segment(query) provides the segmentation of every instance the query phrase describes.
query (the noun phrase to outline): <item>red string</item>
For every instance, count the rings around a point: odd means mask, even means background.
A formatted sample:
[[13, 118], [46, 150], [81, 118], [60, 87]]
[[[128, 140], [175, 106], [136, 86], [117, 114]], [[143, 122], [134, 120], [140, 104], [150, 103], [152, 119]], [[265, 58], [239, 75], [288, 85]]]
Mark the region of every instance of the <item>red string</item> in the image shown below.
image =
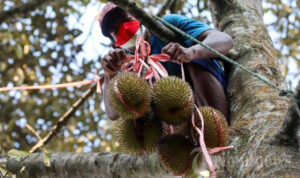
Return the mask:
[[174, 132], [174, 127], [171, 125], [169, 125], [170, 131], [172, 135]]
[[212, 110], [214, 118], [216, 119], [219, 135], [219, 147], [214, 148], [209, 150], [208, 153], [211, 154], [217, 153], [228, 149], [235, 148], [232, 146], [220, 147], [223, 145], [224, 141], [224, 135], [222, 127], [220, 118], [217, 113], [213, 110]]
[[123, 105], [126, 105], [124, 106], [139, 117], [140, 117], [144, 116], [135, 109], [136, 108], [131, 107], [123, 96], [120, 92], [117, 85], [118, 85], [117, 81], [115, 81], [114, 86], [114, 90], [116, 94], [116, 95]]
[[196, 106], [195, 106], [199, 116], [200, 116], [201, 122], [202, 123], [201, 126], [201, 131], [195, 124], [194, 113], [192, 113], [192, 124], [194, 128], [197, 132], [199, 135], [199, 143], [202, 150], [204, 156], [208, 165], [209, 165], [210, 169], [211, 170], [213, 175], [212, 177], [216, 177], [216, 174], [214, 166], [212, 161], [207, 150], [207, 149], [204, 139], [204, 123], [202, 115]]
[[[194, 105], [194, 107], [198, 113], [201, 124], [201, 129], [198, 128], [195, 123], [194, 112], [192, 112], [192, 119], [191, 117], [193, 127], [199, 135], [199, 143], [202, 151], [206, 160], [207, 164], [208, 164], [213, 175], [212, 177], [216, 177], [216, 173], [212, 160], [209, 155], [215, 153], [223, 151], [234, 147], [232, 146], [223, 147], [219, 147], [211, 149], [208, 152], [204, 139], [204, 121], [203, 117], [201, 113], [196, 105]], [[219, 117], [218, 117], [215, 112], [214, 115], [216, 119], [218, 127], [218, 131], [220, 135], [220, 139], [219, 146], [221, 146], [223, 143], [223, 131], [221, 127], [221, 123]], [[185, 76], [183, 63], [181, 61], [181, 66], [182, 78], [185, 82]], [[193, 131], [192, 134], [192, 138], [195, 140], [193, 136]]]
[[102, 93], [101, 87], [102, 83], [99, 76], [96, 73], [95, 75], [95, 80], [83, 81], [72, 82], [59, 84], [44, 85], [30, 86], [12, 87], [13, 88], [6, 87], [0, 88], [0, 92], [14, 91], [19, 90], [17, 91], [30, 90], [42, 90], [57, 89], [61, 89], [69, 87], [83, 86], [93, 84], [91, 83], [96, 83], [97, 87], [96, 92], [98, 93]]
[[135, 53], [134, 55], [127, 56], [124, 60], [124, 62], [121, 68], [124, 71], [132, 71], [138, 73], [138, 76], [141, 76], [141, 71], [142, 73], [143, 68], [147, 68], [145, 73], [144, 78], [149, 81], [149, 82], [152, 87], [152, 79], [158, 80], [162, 77], [166, 77], [168, 76], [168, 72], [166, 70], [160, 62], [164, 62], [169, 60], [169, 56], [165, 54], [158, 54], [150, 55], [151, 49], [150, 44], [141, 37], [139, 36], [137, 37]]
[[[195, 108], [199, 116], [201, 124], [201, 129], [198, 128], [195, 123], [194, 112], [192, 112], [192, 117], [191, 119], [193, 128], [194, 128], [199, 135], [199, 143], [202, 151], [207, 163], [208, 164], [213, 175], [212, 177], [216, 177], [216, 172], [212, 161], [209, 155], [204, 139], [204, 120], [202, 115], [197, 106], [194, 103], [194, 108]], [[185, 80], [185, 77], [183, 64], [181, 61], [181, 65], [182, 79]]]
[[216, 119], [218, 129], [219, 135], [219, 146], [222, 146], [224, 141], [223, 138], [224, 134], [223, 136], [223, 129], [222, 128], [220, 119], [216, 112], [213, 110], [212, 110], [214, 118]]

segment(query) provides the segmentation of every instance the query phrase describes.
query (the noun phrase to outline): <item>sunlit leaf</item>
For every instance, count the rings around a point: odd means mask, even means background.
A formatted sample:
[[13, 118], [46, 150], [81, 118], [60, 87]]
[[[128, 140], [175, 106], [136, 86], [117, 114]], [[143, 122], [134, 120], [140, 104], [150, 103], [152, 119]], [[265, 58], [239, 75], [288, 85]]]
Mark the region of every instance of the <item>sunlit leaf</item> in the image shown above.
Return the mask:
[[6, 170], [6, 165], [4, 164], [0, 164], [0, 172], [2, 170]]
[[20, 59], [23, 57], [23, 52], [22, 48], [20, 44], [18, 44], [15, 46], [15, 50], [17, 58]]
[[23, 51], [26, 56], [29, 52], [30, 50], [30, 45], [26, 44], [25, 46], [24, 44], [24, 51]]
[[22, 173], [26, 168], [27, 167], [23, 166], [22, 167], [19, 172]]
[[48, 167], [50, 167], [50, 163], [51, 165], [50, 160], [50, 153], [45, 150], [44, 150], [43, 154], [44, 152], [44, 165]]
[[284, 4], [282, 4], [282, 7], [285, 12], [290, 13], [292, 12], [292, 9], [288, 6]]
[[31, 155], [31, 153], [26, 151], [22, 151], [14, 149], [10, 150], [7, 154], [9, 155], [7, 156], [14, 157], [18, 157]]

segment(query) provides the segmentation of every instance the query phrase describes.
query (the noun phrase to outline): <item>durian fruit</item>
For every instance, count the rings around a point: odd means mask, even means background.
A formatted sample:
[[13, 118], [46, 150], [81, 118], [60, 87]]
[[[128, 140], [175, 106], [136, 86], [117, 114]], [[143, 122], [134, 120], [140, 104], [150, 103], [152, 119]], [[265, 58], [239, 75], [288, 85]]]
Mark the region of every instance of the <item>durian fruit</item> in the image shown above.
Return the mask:
[[151, 119], [149, 118], [149, 114], [146, 114], [143, 118], [135, 119], [120, 119], [117, 124], [117, 129], [116, 133], [117, 139], [120, 144], [121, 148], [127, 153], [137, 156], [141, 156], [152, 153], [152, 152], [156, 151], [159, 142], [163, 133], [161, 121], [160, 121], [156, 119]]
[[[159, 143], [158, 152], [161, 164], [169, 171], [175, 175], [183, 175], [189, 173], [192, 168], [193, 161], [195, 161], [194, 159], [198, 159], [199, 160], [195, 160], [198, 162], [200, 161], [202, 157], [202, 153], [196, 152], [192, 154], [194, 147], [190, 140], [185, 137], [185, 136], [177, 134], [172, 134], [174, 135], [169, 135], [163, 138]], [[196, 157], [197, 153], [199, 155]]]
[[[203, 117], [204, 123], [204, 140], [208, 148], [221, 147], [226, 146], [229, 139], [228, 129], [228, 125], [225, 116], [218, 110], [214, 108], [207, 106], [203, 106], [205, 107], [199, 107], [199, 109]], [[195, 125], [199, 128], [201, 128], [201, 122], [198, 114], [195, 111]], [[198, 141], [199, 141], [199, 135], [194, 128], [192, 133], [194, 138]], [[218, 117], [218, 118], [220, 122], [220, 128], [218, 125], [216, 117]]]
[[[125, 72], [118, 75], [112, 79], [109, 83], [107, 91], [108, 98], [113, 108], [122, 118], [127, 119], [132, 118], [130, 119], [135, 119], [144, 115], [148, 110], [150, 106], [151, 99], [151, 95], [150, 88], [146, 81], [135, 74], [137, 73], [129, 72]], [[120, 94], [128, 106], [124, 105], [118, 97], [115, 90], [117, 86], [118, 91], [119, 89]]]
[[153, 90], [154, 110], [156, 117], [160, 119], [168, 124], [176, 125], [188, 120], [189, 116], [190, 117], [194, 102], [194, 98], [192, 90], [188, 83], [175, 76], [163, 78], [156, 82], [153, 86]]

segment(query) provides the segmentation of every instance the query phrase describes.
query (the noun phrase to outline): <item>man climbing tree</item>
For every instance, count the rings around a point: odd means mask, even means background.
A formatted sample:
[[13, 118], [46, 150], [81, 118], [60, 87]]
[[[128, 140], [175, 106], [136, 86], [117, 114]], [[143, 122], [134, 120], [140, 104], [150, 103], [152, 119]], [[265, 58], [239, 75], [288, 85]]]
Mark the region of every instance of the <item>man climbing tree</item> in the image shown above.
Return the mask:
[[[193, 88], [198, 105], [205, 106], [211, 106], [221, 111], [228, 120], [227, 102], [225, 92], [226, 82], [223, 69], [219, 62], [213, 58], [217, 56], [199, 45], [194, 44], [191, 40], [185, 39], [179, 35], [176, 42], [166, 43], [161, 40], [157, 37], [141, 27], [139, 21], [114, 4], [108, 3], [101, 12], [99, 21], [103, 35], [110, 38], [113, 43], [113, 49], [108, 54], [104, 56], [101, 62], [105, 72], [105, 84], [119, 72], [122, 62], [128, 52], [132, 52], [134, 48], [136, 36], [141, 34], [151, 45], [151, 54], [155, 54], [164, 53], [170, 56], [170, 61], [163, 63], [169, 74], [181, 77], [181, 72], [179, 63], [184, 61], [185, 75], [187, 80]], [[163, 19], [206, 44], [225, 55], [233, 47], [233, 40], [229, 35], [212, 28], [201, 22], [179, 15], [172, 14], [164, 17]], [[119, 117], [117, 113], [113, 111], [107, 98], [104, 98], [107, 113], [109, 118], [114, 120]]]

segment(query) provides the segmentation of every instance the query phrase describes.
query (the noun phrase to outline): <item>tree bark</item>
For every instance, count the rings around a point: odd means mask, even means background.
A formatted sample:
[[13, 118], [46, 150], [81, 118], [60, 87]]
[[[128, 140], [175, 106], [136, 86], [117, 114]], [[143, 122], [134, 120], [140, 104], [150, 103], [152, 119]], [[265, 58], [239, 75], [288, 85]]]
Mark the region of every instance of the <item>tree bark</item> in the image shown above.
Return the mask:
[[165, 15], [166, 12], [169, 8], [170, 10], [170, 8], [175, 1], [176, 0], [165, 0], [165, 1], [162, 5], [162, 6], [159, 10], [159, 11], [156, 15], [159, 17], [163, 17], [161, 16]]
[[[215, 160], [215, 163], [218, 167], [218, 175], [221, 177], [264, 177], [284, 177], [282, 176], [295, 177], [300, 176], [300, 154], [298, 150], [292, 147], [284, 146], [274, 142], [275, 134], [279, 132], [281, 126], [286, 115], [289, 102], [287, 98], [279, 96], [279, 92], [273, 89], [244, 72], [238, 68], [231, 66], [228, 77], [228, 96], [230, 103], [231, 125], [231, 140], [229, 144], [235, 146], [235, 149], [223, 152], [222, 156], [218, 156]], [[271, 40], [262, 19], [263, 15], [262, 4], [260, 0], [230, 0], [216, 1], [211, 1], [211, 11], [215, 25], [220, 30], [224, 31], [233, 37], [235, 44], [231, 57], [241, 64], [262, 75], [282, 88], [286, 87], [277, 64], [277, 56]]]
[[[128, 155], [122, 154], [110, 153], [82, 153], [78, 154], [74, 153], [56, 153], [52, 154], [50, 159], [51, 163], [49, 168], [45, 166], [43, 160], [43, 153], [34, 153], [22, 162], [20, 163], [13, 158], [8, 158], [6, 165], [7, 170], [17, 175], [17, 177], [28, 178], [36, 177], [51, 178], [80, 178], [84, 177], [93, 178], [125, 177], [140, 178], [165, 177], [174, 177], [167, 174], [167, 173], [161, 166], [156, 154], [151, 155], [144, 158], [133, 157]], [[22, 166], [25, 166], [25, 170], [20, 173]]]

